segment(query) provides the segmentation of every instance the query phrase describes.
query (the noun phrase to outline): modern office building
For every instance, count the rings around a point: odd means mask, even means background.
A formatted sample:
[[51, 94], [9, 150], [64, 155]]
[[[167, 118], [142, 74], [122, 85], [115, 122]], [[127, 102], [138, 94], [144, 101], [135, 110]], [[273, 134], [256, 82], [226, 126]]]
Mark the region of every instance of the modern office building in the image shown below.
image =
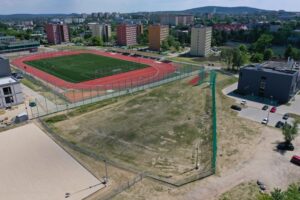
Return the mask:
[[69, 30], [67, 25], [63, 24], [47, 24], [45, 28], [47, 36], [48, 42], [51, 44], [59, 44], [67, 42], [70, 42]]
[[212, 37], [212, 28], [210, 27], [193, 27], [191, 33], [191, 48], [190, 55], [195, 56], [207, 57], [210, 54]]
[[137, 26], [132, 24], [121, 24], [117, 26], [117, 44], [121, 46], [132, 46], [137, 45]]
[[271, 61], [262, 64], [250, 65], [241, 68], [239, 76], [238, 88], [237, 92], [242, 95], [245, 95], [257, 97], [270, 99], [279, 103], [286, 103], [299, 91], [300, 85], [300, 78], [299, 65], [293, 61], [283, 62], [275, 62]]
[[193, 25], [194, 23], [194, 16], [192, 15], [178, 15], [170, 14], [160, 15], [160, 23], [164, 25], [178, 26], [179, 25]]
[[23, 92], [22, 94], [21, 86], [19, 81], [11, 77], [11, 71], [8, 59], [1, 57], [0, 58], [0, 108], [4, 108], [14, 106], [23, 103], [24, 101]]
[[161, 47], [161, 44], [163, 40], [167, 39], [167, 38], [169, 35], [169, 26], [165, 25], [151, 25], [148, 27], [149, 35], [149, 49], [152, 50], [156, 51], [160, 51]]
[[0, 39], [0, 53], [7, 53], [19, 51], [28, 51], [26, 50], [32, 51], [36, 51], [40, 44], [39, 42], [32, 40], [18, 40], [13, 36], [1, 36]]

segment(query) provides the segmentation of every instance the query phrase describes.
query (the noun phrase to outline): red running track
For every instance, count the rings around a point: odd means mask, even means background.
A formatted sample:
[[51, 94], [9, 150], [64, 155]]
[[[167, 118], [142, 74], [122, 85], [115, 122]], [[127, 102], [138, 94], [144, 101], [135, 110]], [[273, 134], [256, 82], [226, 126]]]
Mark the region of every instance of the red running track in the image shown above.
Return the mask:
[[[65, 51], [46, 53], [36, 54], [18, 58], [12, 61], [12, 64], [20, 69], [37, 77], [51, 84], [61, 88], [70, 89], [101, 89], [105, 90], [112, 89], [121, 89], [134, 87], [161, 80], [168, 75], [174, 73], [176, 70], [175, 66], [171, 63], [164, 63], [158, 62], [154, 60], [137, 57], [125, 56], [121, 54], [105, 52], [94, 50], [82, 50], [80, 51]], [[24, 63], [27, 61], [29, 61], [62, 56], [82, 54], [83, 53], [89, 53], [133, 62], [145, 64], [150, 66], [146, 68], [128, 72], [97, 79], [87, 81], [78, 83], [74, 83], [68, 82], [57, 77], [40, 70]]]

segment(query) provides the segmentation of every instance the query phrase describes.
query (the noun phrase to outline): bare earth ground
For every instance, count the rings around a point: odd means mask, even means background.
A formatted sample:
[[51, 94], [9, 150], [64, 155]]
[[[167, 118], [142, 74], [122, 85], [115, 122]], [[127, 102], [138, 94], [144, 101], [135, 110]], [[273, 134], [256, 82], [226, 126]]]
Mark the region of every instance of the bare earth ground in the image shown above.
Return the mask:
[[[127, 199], [185, 199], [192, 200], [190, 199], [201, 200], [218, 199], [221, 194], [240, 184], [245, 183], [244, 187], [248, 187], [247, 182], [253, 182], [259, 179], [265, 183], [270, 190], [275, 187], [286, 188], [289, 184], [300, 181], [300, 171], [298, 166], [292, 165], [289, 161], [293, 153], [287, 153], [283, 155], [274, 150], [277, 143], [282, 141], [283, 138], [280, 131], [271, 128], [265, 127], [250, 121], [235, 117], [237, 115], [228, 109], [233, 102], [229, 99], [223, 96], [219, 88], [218, 94], [219, 138], [219, 169], [217, 175], [185, 186], [180, 188], [169, 188], [151, 181], [145, 180], [134, 187], [115, 198], [116, 200]], [[244, 195], [235, 196], [236, 190], [231, 191], [237, 200], [249, 200], [249, 196], [240, 191]], [[221, 87], [230, 84], [220, 80], [228, 78], [221, 76], [219, 79]], [[300, 147], [300, 138], [298, 137], [294, 145]], [[299, 147], [294, 154], [300, 154]]]
[[211, 124], [210, 115], [211, 110], [210, 103], [210, 95], [209, 90], [201, 87], [193, 87], [188, 85], [186, 80], [173, 83], [145, 92], [145, 93], [126, 101], [121, 101], [90, 113], [73, 118], [54, 124], [55, 130], [63, 137], [69, 141], [75, 143], [81, 147], [103, 155], [110, 160], [140, 171], [149, 171], [157, 175], [167, 178], [175, 178], [188, 175], [194, 172], [196, 151], [197, 144], [200, 144], [200, 167], [202, 171], [210, 170], [211, 152], [211, 132], [210, 128]]
[[0, 199], [11, 200], [54, 200], [65, 199], [65, 194], [70, 193], [69, 199], [74, 200], [79, 200], [84, 198], [104, 187], [104, 185], [62, 149], [56, 144], [34, 124], [29, 124], [24, 126], [6, 131], [0, 133], [0, 157], [1, 161], [0, 170]]
[[[128, 190], [118, 195], [115, 199], [119, 200], [124, 199], [193, 199], [202, 200], [217, 199], [223, 193], [244, 182], [255, 181], [259, 179], [266, 183], [268, 188], [277, 187], [285, 187], [292, 182], [299, 181], [300, 173], [298, 167], [289, 164], [290, 154], [282, 155], [273, 150], [277, 142], [282, 141], [281, 133], [277, 130], [265, 127], [257, 123], [244, 119], [238, 118], [236, 113], [230, 110], [230, 106], [235, 102], [221, 94], [222, 88], [233, 83], [233, 78], [223, 75], [219, 75], [218, 80], [218, 130], [219, 138], [218, 171], [216, 175], [200, 181], [189, 184], [180, 188], [172, 188], [149, 179], [145, 179]], [[138, 111], [142, 108], [141, 105], [149, 106], [145, 100], [152, 101], [159, 103], [158, 96], [154, 94], [154, 98], [146, 92], [147, 97], [141, 103], [138, 97], [144, 96], [145, 92], [128, 99], [122, 100], [116, 103], [90, 113], [76, 117], [70, 118], [69, 120], [54, 124], [58, 128], [64, 130], [63, 136], [74, 142], [82, 142], [81, 140], [73, 141], [74, 138], [81, 138], [86, 135], [78, 131], [78, 126], [85, 127], [85, 131], [92, 135], [98, 132], [92, 128], [97, 127], [102, 123], [110, 123], [114, 122], [114, 116], [111, 111], [118, 116], [117, 121], [127, 120], [128, 115], [123, 113], [126, 111], [133, 112], [133, 116], [138, 116], [132, 121], [122, 124], [122, 129], [127, 130], [127, 124], [133, 125], [138, 131], [139, 125], [134, 124], [140, 122], [138, 117], [148, 118], [151, 122], [153, 115], [142, 116]], [[88, 166], [96, 166], [94, 160], [86, 158], [82, 158], [83, 164], [89, 162]], [[174, 171], [174, 168], [162, 168], [162, 163], [153, 166], [166, 172]], [[132, 162], [132, 156], [123, 161], [122, 154], [114, 157], [123, 162]], [[191, 118], [186, 116], [186, 112], [175, 113], [174, 116], [183, 115], [189, 119], [193, 119], [193, 114]], [[150, 114], [156, 108], [148, 107]], [[192, 95], [198, 97], [202, 93], [197, 92]], [[299, 137], [296, 142], [296, 146], [300, 145]], [[125, 136], [119, 135], [123, 142]], [[96, 147], [98, 143], [90, 143]], [[205, 95], [199, 99], [205, 100]], [[172, 144], [172, 139], [166, 141]], [[153, 150], [150, 145], [147, 150]], [[91, 169], [97, 171], [97, 166]], [[170, 104], [171, 100], [165, 99]], [[126, 180], [127, 175], [124, 175], [124, 180]], [[143, 142], [143, 138], [137, 143]], [[299, 148], [295, 152], [299, 154]], [[127, 140], [131, 138], [126, 135]], [[176, 118], [179, 122], [181, 118]], [[190, 97], [186, 99], [187, 103]], [[79, 122], [83, 119], [83, 123]], [[145, 160], [149, 159], [145, 156]], [[147, 161], [143, 162], [147, 165]]]

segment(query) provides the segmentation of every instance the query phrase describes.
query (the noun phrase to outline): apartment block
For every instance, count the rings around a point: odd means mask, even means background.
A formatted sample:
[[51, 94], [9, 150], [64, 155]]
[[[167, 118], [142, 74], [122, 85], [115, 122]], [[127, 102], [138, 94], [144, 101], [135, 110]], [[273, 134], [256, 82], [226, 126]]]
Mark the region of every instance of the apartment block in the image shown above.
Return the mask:
[[51, 44], [60, 44], [66, 42], [70, 42], [69, 30], [67, 25], [63, 24], [47, 24], [45, 28], [47, 36], [48, 42]]
[[95, 37], [100, 37], [102, 38], [104, 42], [108, 42], [111, 37], [111, 25], [107, 24], [91, 23], [89, 23], [88, 26], [92, 33], [92, 36]]
[[169, 35], [169, 27], [166, 25], [150, 25], [148, 29], [149, 33], [149, 49], [152, 50], [156, 51], [160, 51], [161, 47], [161, 44], [163, 40], [167, 39], [167, 38]]
[[117, 44], [121, 46], [130, 46], [137, 45], [137, 27], [136, 25], [128, 24], [121, 24], [117, 26]]
[[161, 15], [160, 18], [160, 23], [164, 25], [169, 25], [173, 26], [182, 25], [193, 25], [194, 23], [194, 16], [192, 15], [177, 15], [167, 14], [165, 15]]
[[210, 27], [194, 27], [192, 28], [191, 39], [191, 48], [190, 55], [195, 56], [207, 57], [210, 54], [212, 37], [212, 28]]

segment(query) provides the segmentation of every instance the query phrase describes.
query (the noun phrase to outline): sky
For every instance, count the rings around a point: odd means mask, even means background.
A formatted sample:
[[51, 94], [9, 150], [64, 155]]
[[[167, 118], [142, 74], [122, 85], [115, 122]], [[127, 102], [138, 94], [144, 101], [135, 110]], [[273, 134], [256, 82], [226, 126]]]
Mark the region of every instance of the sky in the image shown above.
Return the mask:
[[300, 0], [0, 0], [0, 14], [30, 13], [31, 14], [60, 13], [80, 13], [103, 12], [123, 12], [152, 11], [175, 10], [181, 10], [198, 7], [207, 6], [226, 6], [230, 7], [237, 6], [247, 6], [265, 9], [295, 11], [300, 11]]

